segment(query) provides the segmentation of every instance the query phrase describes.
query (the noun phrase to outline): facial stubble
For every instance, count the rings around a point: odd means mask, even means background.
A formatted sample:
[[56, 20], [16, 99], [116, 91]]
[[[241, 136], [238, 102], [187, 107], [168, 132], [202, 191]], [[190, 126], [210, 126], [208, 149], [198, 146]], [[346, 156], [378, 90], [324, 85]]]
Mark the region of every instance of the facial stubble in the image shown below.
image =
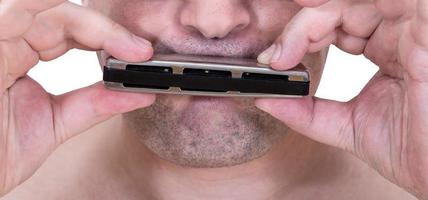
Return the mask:
[[[178, 96], [170, 95], [160, 95], [155, 104], [148, 108], [137, 110], [124, 115], [124, 120], [125, 124], [133, 133], [129, 134], [138, 134], [141, 139], [141, 143], [158, 156], [163, 159], [185, 167], [210, 168], [231, 166], [240, 164], [251, 161], [264, 155], [279, 141], [286, 135], [287, 129], [285, 125], [267, 114], [257, 109], [253, 103], [253, 99], [234, 98], [233, 100], [227, 100], [223, 98], [217, 98], [212, 102], [208, 100], [205, 102], [188, 97], [189, 105], [177, 110], [172, 103]], [[227, 110], [233, 105], [222, 106], [222, 101], [230, 101], [236, 104], [235, 109]]]

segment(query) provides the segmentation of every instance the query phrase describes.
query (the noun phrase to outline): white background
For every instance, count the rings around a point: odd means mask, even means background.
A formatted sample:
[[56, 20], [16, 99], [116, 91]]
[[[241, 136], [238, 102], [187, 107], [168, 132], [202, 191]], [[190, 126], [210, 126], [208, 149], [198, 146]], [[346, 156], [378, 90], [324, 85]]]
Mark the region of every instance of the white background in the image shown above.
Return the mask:
[[[29, 75], [36, 80], [49, 92], [57, 95], [62, 94], [75, 89], [90, 85], [102, 79], [102, 72], [96, 56], [94, 52], [90, 52], [77, 50], [72, 50], [63, 56], [55, 60], [48, 62], [41, 62], [29, 72]], [[317, 95], [319, 97], [341, 101], [348, 101], [358, 94], [367, 82], [374, 74], [378, 69], [376, 66], [362, 56], [353, 56], [340, 51], [336, 48], [332, 47], [330, 50], [326, 66]], [[72, 2], [80, 2], [76, 0]]]

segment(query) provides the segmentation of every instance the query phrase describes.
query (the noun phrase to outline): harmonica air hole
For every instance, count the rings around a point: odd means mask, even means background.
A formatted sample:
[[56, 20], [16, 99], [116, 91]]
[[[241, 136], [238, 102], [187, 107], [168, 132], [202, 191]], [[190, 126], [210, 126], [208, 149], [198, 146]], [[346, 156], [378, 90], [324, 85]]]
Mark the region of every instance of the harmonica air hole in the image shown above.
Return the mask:
[[[133, 71], [148, 73], [159, 74], [172, 74], [173, 72], [172, 68], [170, 67], [149, 66], [143, 65], [135, 65], [129, 64], [126, 66], [126, 70]], [[136, 88], [140, 88], [159, 89], [167, 90], [170, 88], [166, 86], [162, 86], [155, 84], [133, 84], [124, 82], [123, 85], [125, 87]]]
[[274, 80], [283, 81], [288, 81], [288, 76], [286, 75], [278, 75], [264, 74], [256, 73], [244, 72], [242, 75], [242, 79], [260, 80], [265, 80], [270, 81]]
[[[230, 71], [214, 70], [203, 69], [185, 68], [183, 71], [183, 77], [194, 78], [198, 79], [202, 77], [202, 82], [206, 78], [225, 79], [229, 79], [232, 77], [232, 73]], [[212, 82], [207, 82], [207, 83], [197, 86], [199, 85], [190, 85], [186, 87], [182, 87], [180, 88], [184, 91], [192, 91], [211, 92], [216, 92], [223, 93], [227, 92], [227, 90], [219, 89], [215, 89], [219, 86]]]
[[130, 64], [126, 66], [126, 70], [135, 71], [144, 72], [159, 73], [168, 74], [172, 74], [173, 72], [172, 67], [166, 67], [152, 66], [138, 65], [134, 65]]
[[183, 75], [186, 76], [194, 76], [213, 77], [230, 78], [232, 77], [232, 73], [229, 71], [213, 70], [201, 69], [185, 68], [183, 71]]

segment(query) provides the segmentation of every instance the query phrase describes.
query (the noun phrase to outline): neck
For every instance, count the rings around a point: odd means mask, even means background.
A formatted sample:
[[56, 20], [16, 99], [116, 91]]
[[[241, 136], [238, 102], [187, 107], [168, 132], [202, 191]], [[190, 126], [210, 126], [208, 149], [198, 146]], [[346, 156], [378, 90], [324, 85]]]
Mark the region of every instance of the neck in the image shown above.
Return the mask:
[[265, 199], [284, 199], [280, 197], [287, 196], [298, 187], [312, 183], [332, 181], [332, 172], [342, 167], [343, 163], [341, 157], [336, 155], [335, 150], [309, 140], [291, 131], [264, 156], [250, 162], [235, 166], [220, 168], [190, 168], [176, 165], [160, 158], [147, 149], [141, 142], [139, 136], [122, 125], [121, 134], [115, 134], [113, 148], [116, 155], [115, 160], [111, 161], [116, 168], [121, 173], [119, 180], [126, 182], [127, 188], [143, 194], [151, 199]]

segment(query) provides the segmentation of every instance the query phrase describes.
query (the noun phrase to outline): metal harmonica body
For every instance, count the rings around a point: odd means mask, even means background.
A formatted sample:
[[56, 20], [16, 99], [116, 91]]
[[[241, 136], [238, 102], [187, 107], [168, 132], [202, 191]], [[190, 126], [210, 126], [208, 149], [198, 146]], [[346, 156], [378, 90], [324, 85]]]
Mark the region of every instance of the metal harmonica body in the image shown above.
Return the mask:
[[156, 55], [150, 60], [146, 62], [136, 63], [130, 63], [121, 61], [110, 57], [106, 61], [104, 67], [103, 80], [107, 88], [117, 90], [134, 92], [157, 93], [211, 96], [230, 96], [253, 97], [301, 97], [309, 94], [310, 83], [309, 74], [303, 65], [298, 66], [292, 70], [288, 71], [278, 71], [270, 69], [269, 66], [260, 64], [254, 60], [233, 58], [215, 57], [207, 57], [170, 54], [172, 55]]

